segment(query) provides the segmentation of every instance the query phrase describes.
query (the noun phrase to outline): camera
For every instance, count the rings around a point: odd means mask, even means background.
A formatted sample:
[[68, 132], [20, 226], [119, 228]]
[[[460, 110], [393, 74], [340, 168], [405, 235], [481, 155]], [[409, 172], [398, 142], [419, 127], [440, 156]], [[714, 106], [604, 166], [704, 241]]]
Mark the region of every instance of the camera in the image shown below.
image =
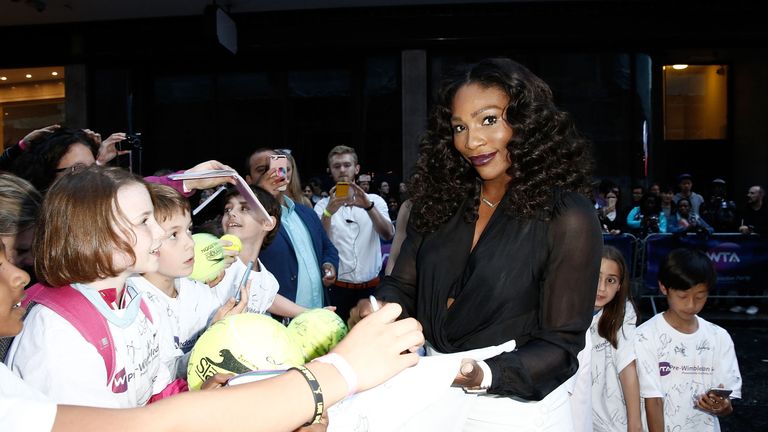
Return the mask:
[[141, 133], [137, 133], [133, 134], [126, 134], [126, 139], [116, 144], [118, 151], [132, 150], [137, 149], [141, 150]]

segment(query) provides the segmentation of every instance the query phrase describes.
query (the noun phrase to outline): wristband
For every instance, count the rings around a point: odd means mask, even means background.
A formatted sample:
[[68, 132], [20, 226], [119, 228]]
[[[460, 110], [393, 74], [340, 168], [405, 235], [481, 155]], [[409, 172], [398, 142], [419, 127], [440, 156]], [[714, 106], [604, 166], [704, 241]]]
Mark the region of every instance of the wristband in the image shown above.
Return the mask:
[[323, 215], [329, 218], [330, 218], [334, 215], [328, 211], [327, 208], [323, 210]]
[[338, 371], [344, 379], [347, 385], [348, 389], [347, 397], [352, 395], [357, 392], [358, 379], [357, 374], [348, 362], [340, 355], [336, 353], [330, 353], [313, 360], [319, 362], [333, 365]]
[[369, 211], [374, 208], [375, 205], [373, 201], [372, 201], [370, 205], [371, 206], [369, 206], [363, 209], [366, 211]]
[[310, 370], [303, 366], [299, 366], [288, 369], [291, 370], [295, 370], [301, 373], [307, 382], [312, 392], [315, 405], [315, 413], [311, 421], [304, 424], [304, 426], [309, 426], [315, 424], [320, 423], [324, 409], [324, 403], [322, 391], [317, 380]]

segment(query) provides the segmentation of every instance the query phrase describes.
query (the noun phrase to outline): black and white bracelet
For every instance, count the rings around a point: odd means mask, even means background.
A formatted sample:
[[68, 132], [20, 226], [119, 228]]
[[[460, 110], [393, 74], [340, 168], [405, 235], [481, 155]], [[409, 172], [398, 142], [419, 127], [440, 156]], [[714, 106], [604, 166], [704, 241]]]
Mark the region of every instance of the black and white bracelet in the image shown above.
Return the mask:
[[307, 382], [312, 392], [315, 404], [315, 413], [312, 420], [304, 424], [304, 426], [309, 426], [315, 424], [320, 423], [324, 410], [324, 402], [322, 390], [317, 380], [310, 370], [303, 366], [299, 366], [288, 369], [291, 370], [295, 370], [301, 373]]

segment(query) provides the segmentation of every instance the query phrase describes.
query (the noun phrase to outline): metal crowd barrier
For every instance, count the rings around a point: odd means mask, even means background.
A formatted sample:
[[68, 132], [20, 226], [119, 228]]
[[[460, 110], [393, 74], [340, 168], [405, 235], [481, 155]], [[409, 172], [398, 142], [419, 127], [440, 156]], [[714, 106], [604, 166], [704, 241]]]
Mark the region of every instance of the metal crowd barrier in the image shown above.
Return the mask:
[[671, 250], [681, 247], [695, 248], [703, 251], [714, 262], [718, 277], [717, 285], [710, 291], [710, 298], [747, 298], [764, 299], [768, 297], [768, 240], [757, 235], [747, 235], [736, 233], [716, 233], [711, 235], [693, 234], [652, 234], [642, 239], [638, 239], [628, 234], [616, 236], [604, 235], [604, 243], [616, 247], [621, 250], [631, 270], [632, 293], [635, 299], [650, 299], [654, 314], [657, 313], [655, 299], [663, 297], [658, 291], [658, 272], [661, 261]]

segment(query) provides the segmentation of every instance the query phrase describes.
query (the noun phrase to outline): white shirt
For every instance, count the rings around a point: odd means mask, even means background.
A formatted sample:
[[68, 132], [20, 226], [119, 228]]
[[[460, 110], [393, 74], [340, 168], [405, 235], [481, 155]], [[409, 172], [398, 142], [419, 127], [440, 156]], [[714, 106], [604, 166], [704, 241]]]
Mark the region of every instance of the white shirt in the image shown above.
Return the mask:
[[[68, 321], [43, 305], [36, 305], [30, 311], [24, 322], [23, 330], [15, 339], [9, 351], [6, 363], [14, 374], [58, 404], [65, 404], [114, 408], [127, 408], [145, 405], [153, 393], [153, 385], [161, 368], [158, 329], [140, 310], [131, 318], [128, 313], [128, 308], [101, 313], [111, 315], [107, 322], [113, 338], [115, 352], [115, 372], [109, 383], [103, 358], [97, 351]], [[118, 325], [112, 321], [126, 320], [124, 324]], [[102, 299], [103, 308], [108, 308]]]
[[4, 364], [0, 363], [0, 421], [3, 431], [14, 432], [18, 431], [33, 432], [51, 432], [56, 415], [57, 406], [40, 392], [29, 386], [11, 372]]
[[[279, 285], [276, 279], [266, 268], [259, 259], [257, 267], [255, 264], [248, 278], [251, 282], [248, 304], [246, 310], [247, 312], [264, 314], [270, 308], [279, 289]], [[239, 287], [247, 266], [238, 258], [235, 262], [226, 269], [224, 277], [221, 282], [214, 287], [215, 294], [222, 305], [227, 302], [230, 298], [236, 297]]]
[[625, 306], [624, 321], [617, 334], [617, 348], [613, 347], [609, 341], [598, 334], [598, 323], [603, 314], [602, 310], [595, 315], [589, 330], [592, 341], [591, 349], [592, 353], [592, 407], [593, 427], [595, 431], [626, 431], [627, 427], [626, 404], [619, 374], [636, 359], [634, 345], [637, 317], [633, 306], [628, 301]]
[[664, 421], [666, 430], [684, 432], [720, 431], [719, 422], [716, 416], [694, 408], [695, 400], [709, 389], [723, 384], [725, 388], [733, 390], [731, 398], [741, 398], [741, 389], [742, 381], [732, 340], [726, 331], [718, 326], [698, 317], [698, 330], [692, 334], [681, 333], [668, 324], [661, 312], [637, 328], [635, 342], [640, 393], [642, 398], [663, 398]]
[[[144, 293], [144, 297], [150, 309], [160, 333], [160, 359], [168, 370], [171, 381], [177, 378], [186, 378], [189, 354], [200, 334], [206, 330], [213, 316], [221, 305], [218, 298], [212, 288], [205, 284], [186, 278], [176, 278], [175, 283], [177, 291], [177, 297], [171, 298], [143, 277], [131, 277], [127, 282], [139, 291]], [[158, 393], [171, 383], [158, 381], [155, 385], [154, 393]]]
[[585, 347], [578, 353], [577, 358], [579, 365], [576, 374], [563, 384], [567, 388], [569, 395], [574, 432], [593, 432], [593, 424], [591, 416], [592, 406], [591, 379], [592, 381], [591, 368], [591, 359], [592, 355], [591, 348], [592, 344], [591, 335], [588, 330], [585, 334]]
[[[338, 251], [340, 260], [337, 278], [342, 281], [354, 283], [361, 283], [369, 281], [378, 276], [382, 265], [382, 259], [380, 237], [376, 231], [371, 218], [366, 210], [355, 206], [341, 206], [331, 219], [331, 232], [329, 237]], [[375, 194], [365, 194], [375, 207], [369, 211], [378, 211], [386, 220], [391, 222], [386, 202], [379, 196]], [[317, 215], [321, 217], [330, 199], [326, 197], [317, 203], [314, 208]]]

